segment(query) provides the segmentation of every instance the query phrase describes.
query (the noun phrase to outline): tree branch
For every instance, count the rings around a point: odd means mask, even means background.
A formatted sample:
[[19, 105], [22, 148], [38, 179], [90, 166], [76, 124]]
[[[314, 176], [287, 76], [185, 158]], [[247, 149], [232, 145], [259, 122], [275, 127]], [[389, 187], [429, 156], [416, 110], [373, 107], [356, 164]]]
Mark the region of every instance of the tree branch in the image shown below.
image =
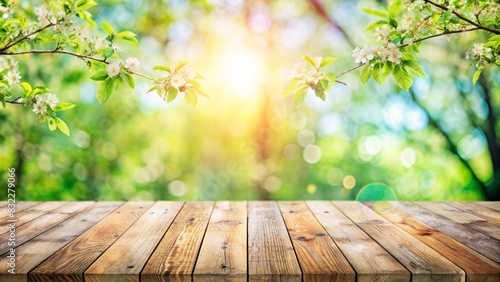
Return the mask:
[[[476, 27], [475, 28], [465, 29], [462, 30], [446, 31], [442, 33], [430, 35], [426, 37], [420, 38], [415, 40], [411, 43], [407, 43], [396, 46], [400, 49], [411, 45], [412, 44], [423, 41], [438, 37], [452, 34], [463, 33], [473, 31], [481, 29]], [[368, 63], [363, 63], [361, 64], [353, 67], [349, 69], [344, 71], [335, 77], [337, 77], [337, 78], [342, 76], [361, 67], [366, 65]]]
[[[109, 64], [109, 62], [104, 59], [97, 58], [92, 56], [79, 54], [71, 51], [56, 49], [52, 49], [54, 50], [32, 50], [16, 52], [8, 52], [0, 51], [0, 55], [10, 56], [14, 56], [32, 54], [63, 54], [73, 56], [83, 60], [90, 60], [100, 62], [105, 64]], [[151, 77], [147, 76], [143, 74], [130, 71], [128, 71], [129, 73], [149, 80], [154, 81], [155, 81], [155, 79]]]
[[481, 180], [468, 162], [458, 153], [458, 149], [451, 139], [451, 137], [438, 125], [437, 121], [433, 119], [429, 112], [424, 106], [416, 97], [414, 91], [410, 88], [409, 92], [411, 97], [416, 104], [422, 109], [428, 118], [429, 124], [437, 130], [446, 141], [448, 148], [450, 152], [457, 156], [460, 161], [469, 171], [474, 180], [480, 187], [481, 192], [486, 196], [487, 195], [487, 191], [485, 183]]
[[23, 102], [19, 102], [19, 101], [21, 98], [22, 97], [18, 97], [13, 100], [9, 100], [11, 101], [8, 100], [5, 100], [6, 103], [13, 104], [22, 104], [20, 105], [24, 104]]
[[[462, 20], [472, 25], [477, 27], [477, 28], [485, 30], [496, 34], [500, 34], [500, 31], [495, 29], [484, 26], [469, 19], [464, 16], [453, 10], [452, 9], [452, 13]], [[445, 6], [434, 2], [430, 0], [424, 0], [425, 2], [430, 4], [441, 9], [448, 12], [449, 8]]]
[[9, 49], [10, 48], [25, 40], [31, 36], [40, 32], [46, 29], [55, 25], [56, 24], [51, 23], [34, 31], [25, 35], [18, 39], [9, 43], [0, 49], [0, 52], [2, 52]]

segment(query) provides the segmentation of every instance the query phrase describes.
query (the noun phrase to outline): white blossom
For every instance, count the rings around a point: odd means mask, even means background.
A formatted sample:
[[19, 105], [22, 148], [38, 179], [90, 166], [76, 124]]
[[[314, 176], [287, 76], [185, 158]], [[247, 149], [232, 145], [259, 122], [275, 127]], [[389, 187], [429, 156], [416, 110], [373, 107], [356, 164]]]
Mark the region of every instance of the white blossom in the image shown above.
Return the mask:
[[386, 48], [384, 54], [385, 52], [385, 56], [388, 61], [398, 64], [401, 62], [402, 53], [401, 53], [396, 45], [392, 43], [389, 43]]
[[6, 78], [10, 85], [16, 84], [19, 83], [21, 78], [22, 78], [20, 74], [17, 70], [9, 70], [7, 74], [5, 78]]
[[109, 76], [109, 77], [113, 77], [117, 76], [120, 72], [121, 67], [119, 62], [113, 62], [108, 65], [106, 69]]
[[391, 31], [389, 27], [386, 25], [382, 25], [384, 26], [378, 27], [375, 30], [375, 34], [377, 38], [378, 41], [386, 41], [388, 38]]
[[317, 71], [316, 70], [312, 71], [307, 74], [306, 81], [309, 85], [315, 85], [323, 78], [323, 74], [321, 71]]
[[37, 114], [42, 116], [46, 114], [47, 112], [47, 108], [45, 103], [41, 102], [35, 102], [37, 103], [33, 104], [33, 112]]
[[306, 62], [302, 61], [294, 64], [294, 65], [289, 76], [290, 79], [302, 78], [306, 72], [307, 71], [307, 67]]
[[125, 67], [129, 70], [133, 72], [139, 72], [140, 62], [137, 58], [132, 57], [128, 57], [125, 63]]
[[170, 82], [173, 87], [177, 89], [178, 89], [185, 85], [186, 84], [186, 80], [185, 79], [182, 75], [178, 74], [176, 74], [172, 76]]
[[59, 100], [56, 95], [52, 94], [53, 93], [48, 93], [46, 96], [45, 102], [48, 104], [51, 109], [54, 109], [59, 101]]

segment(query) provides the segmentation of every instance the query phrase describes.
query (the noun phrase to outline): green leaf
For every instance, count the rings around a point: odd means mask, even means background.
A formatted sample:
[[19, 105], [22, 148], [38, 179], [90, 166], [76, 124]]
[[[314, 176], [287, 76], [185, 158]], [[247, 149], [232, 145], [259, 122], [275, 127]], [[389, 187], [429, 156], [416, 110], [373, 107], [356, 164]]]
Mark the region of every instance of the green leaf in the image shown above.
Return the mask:
[[370, 15], [376, 16], [380, 17], [385, 18], [388, 16], [388, 11], [386, 10], [379, 9], [363, 8], [362, 10], [366, 13]]
[[101, 54], [102, 54], [105, 59], [106, 57], [106, 59], [111, 57], [115, 52], [113, 47], [106, 47], [101, 50]]
[[32, 91], [33, 91], [32, 87], [29, 83], [25, 82], [21, 82], [20, 85], [23, 88], [25, 96], [28, 97], [29, 97]]
[[153, 69], [154, 70], [160, 70], [164, 71], [171, 72], [171, 68], [167, 66], [157, 65], [158, 66], [154, 66]]
[[118, 39], [130, 42], [135, 44], [138, 45], [139, 43], [135, 36], [136, 36], [136, 34], [130, 31], [124, 31], [117, 34], [117, 39]]
[[360, 75], [360, 79], [363, 84], [366, 84], [367, 80], [368, 81], [372, 74], [372, 70], [370, 66], [368, 65], [367, 65], [361, 70]]
[[151, 86], [148, 90], [147, 93], [149, 93], [153, 91], [158, 89], [158, 84], [155, 83], [152, 85]]
[[400, 13], [401, 13], [402, 9], [402, 1], [400, 0], [394, 0], [389, 4], [388, 8], [389, 14], [394, 17]]
[[308, 89], [310, 88], [306, 87], [305, 88], [301, 88], [299, 91], [298, 90], [294, 96], [294, 101], [296, 105], [297, 106], [301, 105], [304, 101], [307, 95]]
[[336, 81], [336, 75], [332, 73], [326, 73], [325, 75], [327, 80], [330, 82], [330, 86], [331, 88]]
[[408, 91], [411, 86], [413, 82], [413, 79], [411, 75], [400, 65], [396, 65], [393, 71], [393, 75], [399, 87], [407, 91]]
[[405, 70], [413, 77], [424, 77], [426, 76], [425, 73], [416, 61], [403, 61], [402, 63], [404, 67]]
[[77, 16], [86, 21], [93, 27], [96, 27], [96, 24], [94, 20], [93, 22], [92, 16], [89, 12], [85, 11], [80, 11], [76, 13]]
[[55, 118], [51, 116], [50, 116], [48, 120], [48, 126], [51, 131], [55, 131], [57, 128], [57, 122]]
[[110, 35], [115, 35], [116, 33], [116, 32], [112, 26], [108, 23], [105, 21], [101, 21], [101, 23], [103, 30], [107, 32], [109, 36]]
[[125, 81], [130, 88], [135, 89], [135, 82], [133, 78], [130, 74], [121, 72], [120, 75], [123, 81]]
[[483, 71], [484, 67], [479, 67], [481, 68], [478, 68], [473, 77], [472, 81], [474, 85], [477, 83], [477, 79], [478, 80], [481, 73]]
[[57, 128], [63, 133], [68, 136], [70, 136], [70, 131], [67, 125], [64, 121], [59, 118], [55, 117], [56, 121]]
[[413, 53], [409, 52], [404, 52], [403, 51], [401, 60], [404, 61], [417, 61], [417, 59], [415, 55]]
[[314, 59], [308, 56], [303, 56], [302, 58], [308, 63], [315, 68], [316, 68]]
[[389, 17], [388, 20], [389, 20], [389, 24], [396, 29], [397, 29], [398, 25], [398, 23], [396, 19], [392, 17]]
[[115, 85], [115, 81], [111, 78], [107, 78], [106, 80], [102, 81], [99, 82], [97, 88], [97, 97], [100, 103], [102, 104], [106, 102], [108, 100], [112, 93]]
[[189, 63], [189, 61], [187, 60], [182, 60], [176, 65], [175, 69], [176, 71], [180, 69]]
[[189, 103], [193, 105], [196, 105], [198, 100], [198, 98], [196, 94], [190, 91], [189, 91], [185, 93], [185, 100]]
[[324, 59], [323, 57], [321, 64], [320, 63], [320, 68], [325, 67], [329, 65], [337, 60], [337, 58], [331, 57], [325, 57]]
[[365, 30], [368, 31], [372, 30], [378, 27], [389, 24], [389, 22], [384, 20], [381, 20], [377, 21], [369, 25]]
[[100, 70], [91, 75], [90, 79], [94, 80], [95, 81], [101, 81], [107, 79], [109, 76], [107, 71], [105, 70]]
[[93, 0], [80, 0], [76, 2], [75, 7], [80, 11], [86, 10], [94, 6], [98, 5], [98, 3]]
[[170, 88], [167, 94], [167, 103], [169, 103], [175, 99], [178, 95], [178, 89], [174, 88], [175, 87], [170, 87]]
[[289, 96], [291, 94], [297, 90], [301, 85], [297, 84], [297, 82], [293, 81], [295, 82], [293, 82], [288, 86], [287, 87], [284, 92], [283, 95], [285, 97]]
[[59, 103], [59, 105], [58, 103], [54, 109], [52, 109], [56, 112], [59, 111], [63, 111], [71, 109], [75, 107], [75, 104], [69, 103]]
[[47, 93], [51, 91], [49, 88], [42, 86], [36, 86], [31, 93], [30, 96], [32, 95], [43, 94]]
[[372, 74], [374, 79], [378, 84], [382, 85], [385, 81], [388, 75], [389, 74], [385, 71], [384, 70], [384, 66], [382, 63], [378, 63], [373, 67]]

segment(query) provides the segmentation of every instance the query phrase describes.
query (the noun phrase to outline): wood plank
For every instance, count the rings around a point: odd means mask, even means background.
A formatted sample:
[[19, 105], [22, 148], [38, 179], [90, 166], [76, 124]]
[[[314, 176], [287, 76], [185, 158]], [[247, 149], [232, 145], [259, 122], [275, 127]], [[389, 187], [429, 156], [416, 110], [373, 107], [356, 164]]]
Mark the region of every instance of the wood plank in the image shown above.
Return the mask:
[[411, 278], [410, 272], [396, 260], [376, 242], [341, 212], [329, 202], [325, 201], [307, 201], [307, 204], [318, 220], [335, 242], [348, 260], [356, 272], [358, 282], [385, 281], [409, 282]]
[[476, 216], [460, 209], [443, 203], [437, 202], [415, 202], [419, 205], [435, 213], [443, 216], [456, 222], [475, 230], [498, 240], [500, 240], [500, 225], [493, 222], [490, 222], [482, 218]]
[[485, 256], [497, 262], [500, 262], [500, 246], [497, 240], [469, 228], [453, 221], [447, 218], [432, 212], [414, 203], [406, 202], [398, 202], [398, 208], [420, 221], [436, 229], [459, 242], [471, 248]]
[[476, 205], [472, 203], [468, 202], [447, 202], [447, 204], [460, 209], [467, 212], [475, 215], [484, 219], [491, 221], [491, 222], [500, 223], [500, 212], [492, 209], [490, 209], [480, 205]]
[[465, 273], [459, 268], [447, 259], [414, 237], [399, 228], [386, 219], [381, 216], [371, 209], [360, 202], [356, 202], [344, 201], [346, 202], [335, 201], [334, 204], [337, 207], [347, 216], [367, 233], [398, 260], [402, 264], [412, 273], [412, 281], [465, 281]]
[[8, 202], [6, 201], [0, 201], [0, 208], [2, 208], [6, 206], [7, 206]]
[[[402, 229], [411, 234], [438, 252], [461, 268], [466, 272], [467, 281], [482, 282], [496, 282], [500, 276], [500, 266], [496, 263], [464, 245], [433, 228], [412, 217], [406, 213], [398, 209], [396, 203], [396, 207], [390, 210], [382, 211], [376, 211]], [[370, 206], [374, 203], [365, 203], [366, 205]]]
[[[18, 202], [15, 204], [15, 214], [17, 214], [22, 211], [33, 207], [39, 204], [40, 204], [40, 202], [30, 201], [21, 201], [23, 202]], [[1, 207], [2, 211], [0, 215], [0, 222], [10, 219], [10, 216], [8, 212], [9, 206], [7, 205], [3, 207]]]
[[473, 202], [473, 204], [478, 205], [480, 205], [484, 207], [498, 211], [500, 211], [500, 202], [496, 201], [497, 202], [485, 201], [476, 201], [478, 202]]
[[355, 273], [349, 263], [335, 243], [322, 226], [317, 220], [303, 201], [285, 202], [281, 201], [279, 206], [294, 247], [305, 281], [355, 281]]
[[19, 263], [16, 264], [16, 271], [15, 280], [11, 274], [6, 274], [8, 270], [7, 259], [5, 256], [0, 258], [0, 281], [24, 282], [28, 281], [28, 273], [37, 266], [54, 253], [95, 224], [100, 220], [118, 207], [124, 202], [101, 202], [96, 203], [45, 232], [27, 242], [16, 249], [16, 258]]
[[183, 207], [167, 232], [156, 248], [141, 274], [141, 281], [191, 281], [194, 268], [201, 244], [214, 206], [214, 202], [188, 202]]
[[[64, 202], [45, 202], [27, 209], [18, 213], [16, 213], [15, 217], [16, 223], [16, 227], [19, 227], [26, 223], [31, 221], [39, 217], [64, 205], [69, 202]], [[3, 221], [5, 222], [0, 222], [0, 235], [9, 232], [8, 228], [9, 222]]]
[[170, 226], [173, 220], [183, 205], [183, 202], [170, 202], [162, 201], [156, 203], [148, 210], [107, 250], [85, 271], [84, 277], [86, 282], [111, 282], [132, 281], [139, 282], [140, 273], [158, 243]]
[[289, 236], [282, 217], [276, 202], [257, 201], [248, 203], [248, 272], [250, 281], [301, 281], [302, 273]]
[[[93, 202], [74, 202], [66, 204], [61, 207], [51, 211], [31, 221], [16, 228], [16, 247], [18, 247], [29, 240], [35, 237], [77, 213], [93, 204]], [[6, 254], [11, 247], [8, 246], [9, 232], [4, 234], [0, 235], [0, 254]]]
[[222, 281], [233, 282], [246, 281], [247, 275], [247, 202], [234, 202], [224, 201], [216, 203], [203, 241], [193, 275], [194, 281], [212, 282]]
[[114, 242], [150, 207], [153, 205], [153, 202], [127, 202], [74, 240], [58, 251], [39, 266], [29, 273], [29, 277], [31, 282], [42, 281], [49, 281], [53, 282], [66, 281], [76, 281], [83, 282], [83, 274], [86, 269]]

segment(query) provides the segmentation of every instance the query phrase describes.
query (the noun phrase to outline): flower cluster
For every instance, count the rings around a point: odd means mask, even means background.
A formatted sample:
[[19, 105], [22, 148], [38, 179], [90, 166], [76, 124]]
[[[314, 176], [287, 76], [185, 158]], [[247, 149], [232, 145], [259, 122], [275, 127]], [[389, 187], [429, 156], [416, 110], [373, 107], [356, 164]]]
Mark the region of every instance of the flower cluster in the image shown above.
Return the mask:
[[[122, 65], [122, 63], [118, 61], [111, 63], [105, 68], [109, 77], [114, 77], [120, 74]], [[126, 69], [134, 73], [139, 71], [140, 65], [140, 61], [136, 58], [130, 57], [126, 59], [124, 66]]]
[[384, 62], [388, 61], [397, 64], [401, 64], [402, 53], [394, 43], [390, 43], [385, 46], [366, 46], [361, 49], [357, 47], [353, 50], [352, 55], [355, 59], [357, 63], [361, 63], [365, 64], [373, 61]]
[[300, 80], [307, 85], [313, 89], [317, 89], [320, 81], [324, 77], [324, 73], [319, 70], [323, 58], [319, 57], [315, 57], [313, 61], [314, 66], [314, 70], [308, 71], [307, 68], [307, 63], [303, 61], [295, 63], [293, 67], [289, 76], [290, 79], [296, 79]]
[[19, 70], [18, 62], [14, 60], [6, 60], [5, 62], [4, 60], [2, 71], [8, 70], [4, 77], [12, 88], [12, 85], [20, 83], [21, 77]]
[[50, 24], [57, 24], [58, 20], [57, 16], [46, 7], [42, 5], [35, 8], [34, 10], [35, 16], [36, 14], [38, 18], [38, 22], [41, 27], [46, 26]]
[[476, 43], [473, 48], [467, 51], [466, 54], [466, 59], [469, 59], [475, 62], [476, 62], [476, 67], [482, 67], [486, 66], [489, 62], [491, 62], [494, 56], [493, 55], [492, 48], [488, 47], [481, 43], [481, 44]]
[[178, 92], [184, 94], [189, 88], [193, 86], [193, 84], [189, 82], [194, 79], [196, 76], [195, 72], [192, 69], [188, 68], [187, 69], [171, 74], [167, 76], [166, 83], [170, 83], [171, 86], [178, 90]]
[[56, 95], [55, 95], [51, 93], [46, 93], [48, 94], [42, 94], [34, 95], [32, 99], [33, 105], [33, 112], [38, 115], [41, 118], [45, 117], [49, 109], [53, 111], [59, 102], [59, 100]]

